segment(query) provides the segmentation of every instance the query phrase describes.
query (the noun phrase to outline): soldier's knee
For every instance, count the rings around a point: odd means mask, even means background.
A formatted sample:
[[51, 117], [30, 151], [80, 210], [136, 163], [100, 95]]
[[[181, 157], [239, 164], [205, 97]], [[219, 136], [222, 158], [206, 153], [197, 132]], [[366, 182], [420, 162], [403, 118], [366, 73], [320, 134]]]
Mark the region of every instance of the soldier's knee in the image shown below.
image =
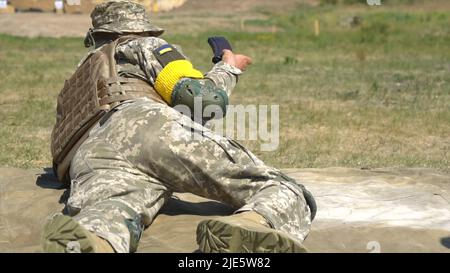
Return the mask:
[[279, 176], [274, 180], [276, 180], [292, 191], [298, 196], [303, 196], [306, 202], [306, 203], [310, 209], [311, 215], [311, 219], [312, 221], [315, 217], [317, 210], [317, 205], [315, 200], [311, 192], [309, 191], [301, 184], [294, 179], [283, 174]]

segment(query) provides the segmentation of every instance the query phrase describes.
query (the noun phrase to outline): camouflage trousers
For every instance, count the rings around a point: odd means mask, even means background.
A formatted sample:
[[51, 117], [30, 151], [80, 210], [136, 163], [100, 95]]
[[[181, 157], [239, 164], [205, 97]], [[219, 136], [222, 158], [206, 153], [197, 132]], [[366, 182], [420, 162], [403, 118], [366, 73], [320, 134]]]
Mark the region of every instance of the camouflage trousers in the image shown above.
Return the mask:
[[236, 208], [236, 212], [253, 210], [263, 216], [273, 228], [287, 232], [294, 238], [303, 241], [309, 232], [311, 224], [311, 210], [306, 201], [312, 199], [303, 186], [274, 168], [268, 167], [240, 144], [232, 140], [218, 135], [167, 106], [142, 98], [119, 106], [106, 122], [99, 122], [78, 150], [71, 164], [71, 193], [67, 204], [69, 212], [75, 220], [88, 230], [105, 239], [112, 245], [116, 252], [132, 252], [136, 250], [143, 229], [151, 223], [161, 208], [174, 192], [188, 192], [222, 202]]

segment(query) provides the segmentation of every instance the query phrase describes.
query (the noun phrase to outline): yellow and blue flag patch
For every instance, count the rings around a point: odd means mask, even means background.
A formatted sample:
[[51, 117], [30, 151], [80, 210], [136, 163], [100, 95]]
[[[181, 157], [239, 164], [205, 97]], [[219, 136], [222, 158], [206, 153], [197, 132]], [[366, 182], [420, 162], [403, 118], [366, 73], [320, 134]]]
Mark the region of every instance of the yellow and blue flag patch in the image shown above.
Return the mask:
[[159, 47], [153, 51], [153, 53], [155, 57], [161, 65], [163, 68], [168, 64], [173, 61], [181, 60], [185, 60], [184, 56], [176, 50], [173, 46], [169, 44], [165, 44], [165, 45]]

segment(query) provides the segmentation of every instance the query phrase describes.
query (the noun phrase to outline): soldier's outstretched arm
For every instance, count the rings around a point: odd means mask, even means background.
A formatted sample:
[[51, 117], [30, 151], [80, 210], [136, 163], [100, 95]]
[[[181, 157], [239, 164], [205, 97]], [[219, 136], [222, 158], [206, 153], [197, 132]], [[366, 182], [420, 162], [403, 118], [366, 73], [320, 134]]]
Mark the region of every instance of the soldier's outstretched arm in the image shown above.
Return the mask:
[[[166, 64], [162, 64], [157, 55], [157, 49], [169, 45], [164, 39], [153, 37], [143, 37], [118, 46], [116, 53], [120, 61], [139, 67], [145, 75], [143, 75], [150, 84], [154, 85], [157, 78], [160, 73], [164, 68]], [[212, 81], [217, 87], [226, 91], [229, 96], [236, 85], [238, 76], [251, 64], [251, 59], [245, 55], [235, 54], [229, 50], [225, 50], [221, 61], [214, 65], [212, 69], [204, 75], [204, 78]], [[181, 51], [180, 47], [174, 45], [174, 49], [178, 50], [180, 55], [177, 57], [189, 60]], [[174, 52], [163, 48], [163, 55], [169, 55], [174, 54]]]
[[117, 47], [117, 55], [120, 61], [139, 67], [143, 74], [142, 76], [150, 83], [167, 103], [171, 106], [181, 105], [186, 105], [194, 112], [193, 106], [194, 98], [202, 97], [203, 101], [203, 107], [210, 105], [216, 105], [222, 107], [224, 116], [227, 107], [228, 99], [237, 83], [238, 77], [251, 63], [251, 59], [245, 55], [235, 54], [229, 50], [225, 50], [221, 61], [216, 64], [206, 75], [196, 69], [188, 59], [181, 51], [179, 47], [171, 45], [159, 38], [148, 37], [133, 40]]
[[230, 96], [238, 80], [238, 76], [242, 74], [252, 62], [251, 58], [247, 56], [239, 54], [235, 54], [229, 50], [224, 50], [223, 54], [222, 61], [218, 62], [204, 77], [211, 80], [216, 84], [216, 86], [226, 91], [228, 96]]

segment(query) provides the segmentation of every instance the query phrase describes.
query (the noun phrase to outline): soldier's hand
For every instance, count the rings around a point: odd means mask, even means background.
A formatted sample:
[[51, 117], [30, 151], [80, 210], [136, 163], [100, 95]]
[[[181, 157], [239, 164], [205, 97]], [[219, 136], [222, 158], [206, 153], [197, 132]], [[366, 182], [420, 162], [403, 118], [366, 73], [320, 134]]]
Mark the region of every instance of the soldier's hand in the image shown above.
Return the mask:
[[223, 53], [224, 53], [222, 59], [224, 62], [236, 67], [243, 71], [245, 71], [248, 66], [252, 63], [252, 59], [250, 57], [243, 55], [239, 54], [235, 54], [231, 51], [229, 50], [224, 50]]

